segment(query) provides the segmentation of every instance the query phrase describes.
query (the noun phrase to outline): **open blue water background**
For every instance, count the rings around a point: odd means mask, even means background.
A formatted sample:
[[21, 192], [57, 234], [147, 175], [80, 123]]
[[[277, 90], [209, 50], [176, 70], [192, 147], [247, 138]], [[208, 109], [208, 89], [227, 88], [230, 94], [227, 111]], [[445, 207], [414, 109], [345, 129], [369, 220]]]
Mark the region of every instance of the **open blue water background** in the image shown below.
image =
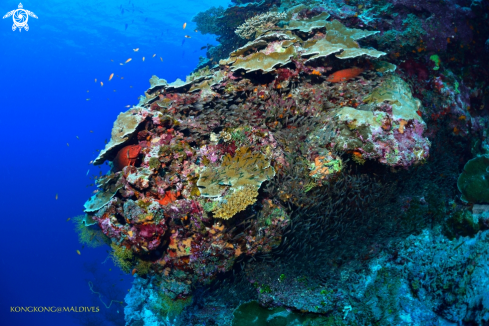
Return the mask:
[[[131, 1], [57, 0], [21, 1], [25, 9], [34, 12], [39, 19], [28, 17], [29, 31], [12, 31], [12, 17], [0, 20], [0, 233], [0, 325], [115, 325], [123, 323], [123, 306], [114, 302], [107, 310], [96, 294], [91, 293], [87, 282], [92, 280], [94, 290], [101, 293], [106, 305], [112, 300], [123, 301], [132, 277], [125, 275], [108, 260], [104, 265], [108, 247], [94, 249], [82, 248], [78, 242], [73, 223], [66, 219], [83, 213], [83, 205], [96, 187], [85, 187], [94, 182], [88, 177], [99, 173], [99, 168], [88, 164], [97, 156], [96, 149], [102, 149], [118, 114], [126, 110], [126, 105], [133, 105], [149, 86], [149, 79], [153, 74], [172, 82], [177, 78], [184, 79], [196, 66], [199, 56], [206, 52], [199, 49], [208, 43], [216, 44], [212, 37], [195, 32], [195, 25], [190, 21], [196, 13], [218, 5], [228, 6], [229, 0]], [[10, 307], [26, 307], [30, 306], [70, 307], [77, 306], [100, 306], [99, 314], [54, 313], [10, 313]], [[18, 1], [0, 0], [0, 17], [18, 7]], [[108, 80], [111, 73], [115, 73], [112, 82]], [[121, 66], [130, 57], [133, 61]], [[182, 26], [186, 21], [188, 25], [184, 31]]]

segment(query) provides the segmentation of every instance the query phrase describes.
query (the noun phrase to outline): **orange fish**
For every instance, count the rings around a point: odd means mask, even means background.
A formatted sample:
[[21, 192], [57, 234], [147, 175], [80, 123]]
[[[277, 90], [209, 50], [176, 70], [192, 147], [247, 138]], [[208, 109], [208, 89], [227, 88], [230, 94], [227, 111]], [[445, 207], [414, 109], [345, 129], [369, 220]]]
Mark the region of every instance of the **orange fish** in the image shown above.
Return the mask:
[[466, 120], [466, 116], [464, 115], [463, 115], [459, 117], [458, 120]]
[[109, 81], [111, 81], [114, 75], [114, 73], [112, 73], [109, 77]]
[[134, 275], [137, 271], [135, 268], [133, 269], [131, 274]]
[[422, 116], [422, 112], [419, 110], [417, 110], [416, 112], [421, 118]]
[[186, 21], [183, 25], [183, 29], [185, 29], [187, 24]]
[[327, 81], [334, 83], [335, 83], [348, 80], [355, 77], [362, 73], [365, 69], [353, 67], [355, 68], [351, 68], [338, 71], [328, 76]]

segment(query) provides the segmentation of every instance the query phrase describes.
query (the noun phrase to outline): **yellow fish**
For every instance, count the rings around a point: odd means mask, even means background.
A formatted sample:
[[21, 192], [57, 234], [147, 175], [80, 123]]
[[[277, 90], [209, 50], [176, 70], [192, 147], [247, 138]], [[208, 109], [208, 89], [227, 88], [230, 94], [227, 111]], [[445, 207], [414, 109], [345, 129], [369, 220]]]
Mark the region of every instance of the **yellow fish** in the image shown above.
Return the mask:
[[109, 81], [111, 81], [114, 75], [114, 73], [112, 73], [109, 77]]
[[139, 50], [139, 48], [137, 48], [132, 50], [135, 52], [138, 52]]
[[58, 199], [58, 195], [57, 193], [55, 199], [57, 200]]
[[143, 57], [142, 59], [143, 63], [145, 61], [145, 57]]
[[133, 59], [131, 58], [128, 59], [124, 62], [127, 63], [131, 61]]
[[103, 86], [103, 82], [100, 82], [101, 86], [102, 88]]
[[163, 58], [161, 57], [160, 56], [160, 61], [163, 62]]
[[80, 251], [78, 250], [76, 251], [78, 255], [81, 255]]
[[69, 221], [71, 219], [69, 218], [68, 217], [66, 221]]
[[128, 231], [129, 238], [130, 237], [134, 236], [133, 235], [133, 231]]
[[187, 24], [186, 21], [183, 25], [183, 29], [185, 29]]
[[153, 54], [153, 59], [156, 55], [157, 54]]

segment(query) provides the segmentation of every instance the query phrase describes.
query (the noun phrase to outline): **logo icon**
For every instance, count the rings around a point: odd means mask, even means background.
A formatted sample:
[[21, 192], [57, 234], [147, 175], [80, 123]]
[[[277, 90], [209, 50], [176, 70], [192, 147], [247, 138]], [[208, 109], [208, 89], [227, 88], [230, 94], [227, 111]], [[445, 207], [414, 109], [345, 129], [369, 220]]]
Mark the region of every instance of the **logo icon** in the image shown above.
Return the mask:
[[14, 24], [12, 26], [12, 31], [14, 31], [18, 28], [19, 28], [19, 32], [24, 28], [27, 32], [29, 29], [29, 27], [27, 23], [28, 19], [28, 16], [30, 16], [37, 19], [38, 18], [34, 13], [27, 10], [23, 9], [23, 6], [20, 2], [17, 10], [13, 10], [9, 12], [5, 15], [4, 14], [3, 19], [13, 16], [13, 20]]

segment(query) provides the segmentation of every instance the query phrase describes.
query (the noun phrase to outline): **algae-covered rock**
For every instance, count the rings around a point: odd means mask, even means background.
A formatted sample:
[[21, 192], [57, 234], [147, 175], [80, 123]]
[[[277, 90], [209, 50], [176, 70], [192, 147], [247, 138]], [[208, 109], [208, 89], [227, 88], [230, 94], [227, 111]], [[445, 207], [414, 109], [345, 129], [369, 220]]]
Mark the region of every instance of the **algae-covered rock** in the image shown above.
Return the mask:
[[479, 204], [489, 204], [489, 155], [485, 154], [468, 161], [458, 179], [457, 185], [462, 195], [461, 197], [463, 201]]
[[478, 232], [480, 228], [479, 223], [477, 216], [468, 210], [461, 210], [457, 211], [450, 216], [445, 223], [444, 230], [444, 234], [451, 240], [457, 237], [461, 236], [465, 237], [468, 236], [472, 237]]

